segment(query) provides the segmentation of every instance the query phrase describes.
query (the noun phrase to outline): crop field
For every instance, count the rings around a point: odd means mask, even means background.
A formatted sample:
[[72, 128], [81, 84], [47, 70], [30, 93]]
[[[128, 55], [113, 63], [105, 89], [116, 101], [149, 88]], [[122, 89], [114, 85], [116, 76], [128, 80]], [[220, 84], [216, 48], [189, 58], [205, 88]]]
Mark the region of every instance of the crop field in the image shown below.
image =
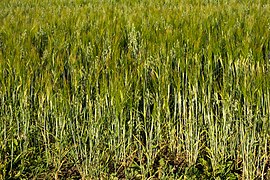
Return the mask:
[[0, 179], [270, 179], [270, 3], [266, 0], [128, 0], [0, 0]]

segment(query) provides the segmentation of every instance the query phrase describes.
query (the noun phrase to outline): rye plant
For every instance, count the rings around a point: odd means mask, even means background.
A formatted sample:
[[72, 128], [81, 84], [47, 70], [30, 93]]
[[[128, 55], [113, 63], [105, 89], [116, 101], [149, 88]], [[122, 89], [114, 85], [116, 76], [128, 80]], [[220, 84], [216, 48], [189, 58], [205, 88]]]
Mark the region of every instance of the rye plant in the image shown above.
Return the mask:
[[32, 0], [12, 1], [2, 0], [0, 4], [0, 166], [0, 179], [16, 178], [81, 179], [206, 179], [270, 179], [269, 162], [270, 65], [270, 6], [264, 0], [248, 1], [225, 0], [217, 1], [205, 0], [186, 1], [166, 0], [150, 1], [82, 0], [66, 1], [46, 0], [41, 2]]

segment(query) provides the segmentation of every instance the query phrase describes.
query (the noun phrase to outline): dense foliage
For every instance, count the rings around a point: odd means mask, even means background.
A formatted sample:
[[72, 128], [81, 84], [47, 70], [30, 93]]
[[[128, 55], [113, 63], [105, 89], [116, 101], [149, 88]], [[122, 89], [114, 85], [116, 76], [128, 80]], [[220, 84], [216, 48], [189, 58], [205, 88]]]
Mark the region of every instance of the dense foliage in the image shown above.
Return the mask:
[[270, 178], [270, 156], [269, 152], [270, 134], [270, 5], [264, 0], [249, 1], [227, 0], [160, 0], [155, 1], [143, 0], [75, 0], [71, 1], [67, 0], [1, 0], [0, 6], [0, 179], [16, 178], [95, 179], [110, 179], [114, 178], [139, 179], [241, 179]]

